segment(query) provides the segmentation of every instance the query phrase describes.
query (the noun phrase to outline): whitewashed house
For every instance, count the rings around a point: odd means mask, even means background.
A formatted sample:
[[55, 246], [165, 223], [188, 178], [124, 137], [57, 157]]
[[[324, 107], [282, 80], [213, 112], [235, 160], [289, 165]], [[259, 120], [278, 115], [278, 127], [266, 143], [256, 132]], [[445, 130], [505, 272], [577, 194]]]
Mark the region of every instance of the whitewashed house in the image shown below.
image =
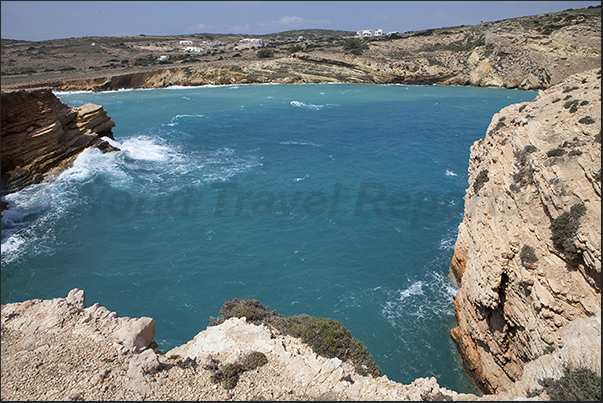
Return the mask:
[[189, 46], [182, 49], [187, 52], [192, 52], [199, 53], [203, 52], [203, 49], [199, 47]]
[[186, 40], [182, 40], [178, 43], [181, 45], [194, 45], [194, 42], [192, 41]]
[[165, 61], [169, 60], [169, 56], [167, 55], [163, 55], [159, 57], [158, 60], [159, 61]]

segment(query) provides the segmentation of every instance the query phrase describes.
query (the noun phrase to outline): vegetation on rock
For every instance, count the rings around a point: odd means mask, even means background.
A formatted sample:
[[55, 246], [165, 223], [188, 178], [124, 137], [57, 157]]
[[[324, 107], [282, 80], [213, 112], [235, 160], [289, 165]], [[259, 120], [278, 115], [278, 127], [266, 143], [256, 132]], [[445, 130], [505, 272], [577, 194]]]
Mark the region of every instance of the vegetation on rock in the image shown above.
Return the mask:
[[218, 318], [210, 318], [209, 326], [217, 325], [232, 317], [245, 317], [248, 322], [257, 325], [266, 325], [284, 334], [299, 338], [305, 343], [309, 345], [315, 353], [327, 358], [332, 358], [336, 357], [343, 361], [349, 361], [353, 363], [357, 372], [361, 375], [381, 376], [381, 371], [362, 342], [351, 335], [350, 331], [338, 321], [330, 318], [314, 317], [304, 314], [287, 317], [269, 309], [254, 299], [249, 300], [245, 298], [240, 300], [236, 298], [225, 302], [219, 313]]
[[563, 253], [566, 258], [571, 261], [575, 260], [579, 255], [579, 251], [575, 244], [575, 237], [580, 224], [579, 219], [585, 213], [586, 209], [583, 203], [578, 203], [571, 207], [570, 212], [564, 212], [551, 222], [550, 228], [552, 232], [552, 236], [551, 238], [555, 247], [559, 252]]
[[217, 360], [212, 360], [212, 362], [203, 368], [212, 372], [212, 382], [217, 383], [222, 383], [224, 389], [229, 390], [234, 388], [237, 384], [241, 373], [255, 369], [268, 363], [267, 357], [262, 353], [258, 351], [253, 351], [235, 363], [230, 363], [220, 367]]
[[485, 170], [480, 171], [475, 180], [473, 186], [475, 193], [478, 193], [485, 183], [489, 181], [488, 173], [489, 173], [487, 169], [483, 169]]
[[600, 401], [601, 397], [601, 377], [590, 370], [586, 369], [572, 369], [565, 367], [563, 377], [557, 380], [548, 378], [538, 381], [553, 401]]

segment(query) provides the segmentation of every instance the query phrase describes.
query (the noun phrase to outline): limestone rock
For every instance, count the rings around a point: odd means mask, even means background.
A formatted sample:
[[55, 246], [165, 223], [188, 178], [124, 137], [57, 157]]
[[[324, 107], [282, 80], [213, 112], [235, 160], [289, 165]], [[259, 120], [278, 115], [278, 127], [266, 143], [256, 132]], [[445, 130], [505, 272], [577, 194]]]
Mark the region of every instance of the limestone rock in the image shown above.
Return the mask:
[[[420, 378], [408, 386], [390, 380], [385, 376], [374, 378], [357, 374], [352, 363], [318, 356], [298, 338], [278, 334], [268, 327], [247, 323], [245, 318], [233, 318], [202, 331], [192, 340], [163, 354], [156, 348], [146, 348], [139, 354], [124, 345], [123, 336], [144, 318], [121, 318], [98, 303], [86, 308], [84, 291], [73, 289], [67, 297], [50, 300], [34, 300], [3, 305], [1, 310], [2, 364], [2, 398], [10, 400], [26, 399], [35, 400], [51, 399], [118, 400], [293, 400], [416, 400], [423, 399], [476, 400], [477, 396], [457, 393], [440, 387], [435, 378]], [[234, 362], [251, 351], [262, 351], [269, 361], [259, 368], [242, 373], [235, 389], [227, 390], [211, 381], [211, 373], [205, 366], [216, 362], [222, 365]]]
[[461, 288], [455, 296], [455, 313], [458, 325], [451, 333], [469, 373], [486, 392], [501, 392], [521, 378], [525, 365], [561, 343], [560, 327], [577, 318], [601, 315], [601, 139], [601, 81], [600, 68], [572, 76], [562, 83], [540, 92], [535, 100], [506, 107], [494, 116], [484, 139], [478, 141], [472, 146], [469, 168], [469, 185], [465, 197], [465, 213], [458, 232], [451, 269]]

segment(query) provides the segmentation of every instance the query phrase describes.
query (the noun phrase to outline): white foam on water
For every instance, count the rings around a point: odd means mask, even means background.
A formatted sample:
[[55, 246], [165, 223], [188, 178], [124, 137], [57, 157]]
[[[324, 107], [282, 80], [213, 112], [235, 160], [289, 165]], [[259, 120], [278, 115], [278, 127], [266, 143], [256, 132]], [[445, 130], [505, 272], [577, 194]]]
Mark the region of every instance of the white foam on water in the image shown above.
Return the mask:
[[303, 181], [309, 178], [309, 174], [307, 174], [303, 177], [299, 177], [294, 179], [295, 182]]
[[326, 105], [316, 105], [302, 102], [293, 100], [295, 101], [291, 101], [290, 104], [295, 107], [297, 107], [309, 109], [314, 110], [318, 110], [324, 107]]
[[432, 271], [428, 271], [423, 279], [414, 281], [406, 288], [393, 291], [383, 290], [387, 295], [386, 300], [382, 307], [381, 315], [394, 327], [407, 326], [412, 323], [412, 320], [419, 320], [436, 317], [453, 315], [453, 301], [457, 291], [448, 278], [439, 273]]
[[444, 237], [440, 240], [438, 248], [441, 250], [450, 250], [454, 249], [454, 247], [458, 234], [458, 228], [452, 228], [452, 229], [448, 231]]
[[447, 169], [445, 173], [446, 176], [459, 176], [454, 172], [452, 171]]
[[[143, 175], [148, 171], [163, 172], [167, 171], [174, 174], [178, 174], [185, 170], [186, 158], [162, 139], [145, 136], [138, 136], [120, 142], [109, 138], [102, 138], [122, 151], [103, 153], [97, 148], [88, 148], [78, 155], [71, 168], [64, 171], [52, 181], [31, 185], [17, 192], [6, 195], [3, 199], [9, 203], [9, 208], [2, 213], [2, 264], [10, 263], [18, 259], [24, 254], [52, 253], [55, 223], [63, 216], [71, 211], [76, 204], [83, 203], [78, 192], [81, 186], [101, 176], [114, 187], [128, 189], [135, 180], [134, 175]], [[152, 163], [148, 165], [139, 166], [141, 163]]]
[[281, 141], [283, 142], [279, 142], [279, 144], [284, 145], [300, 145], [307, 146], [320, 147], [321, 145], [313, 143], [314, 142], [305, 142], [287, 141]]
[[146, 136], [139, 136], [125, 141], [118, 147], [132, 159], [157, 162], [165, 162], [179, 160], [182, 156], [174, 149], [165, 143], [159, 138], [153, 138]]

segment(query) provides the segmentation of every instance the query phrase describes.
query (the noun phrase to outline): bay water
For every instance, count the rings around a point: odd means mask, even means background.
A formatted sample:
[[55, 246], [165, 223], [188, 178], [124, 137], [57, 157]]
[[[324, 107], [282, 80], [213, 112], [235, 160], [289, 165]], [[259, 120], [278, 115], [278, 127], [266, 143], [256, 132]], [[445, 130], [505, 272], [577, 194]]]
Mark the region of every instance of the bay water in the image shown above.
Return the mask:
[[5, 197], [10, 209], [2, 214], [1, 303], [65, 297], [71, 288], [85, 289], [88, 305], [97, 302], [124, 317], [151, 316], [157, 321], [155, 340], [163, 352], [192, 339], [219, 311], [226, 299], [252, 298], [284, 315], [306, 314], [337, 319], [365, 344], [384, 374], [394, 381], [409, 383], [419, 377], [436, 377], [440, 385], [461, 392], [477, 392], [461, 365], [448, 331], [454, 326], [453, 301], [456, 289], [448, 273], [458, 226], [462, 219], [470, 145], [484, 136], [494, 113], [507, 105], [534, 99], [536, 92], [488, 88], [349, 84], [310, 84], [302, 85], [241, 85], [55, 94], [71, 107], [90, 102], [102, 105], [116, 125], [112, 143], [122, 151], [104, 154], [93, 148], [83, 152], [72, 167], [52, 182], [34, 185]]

